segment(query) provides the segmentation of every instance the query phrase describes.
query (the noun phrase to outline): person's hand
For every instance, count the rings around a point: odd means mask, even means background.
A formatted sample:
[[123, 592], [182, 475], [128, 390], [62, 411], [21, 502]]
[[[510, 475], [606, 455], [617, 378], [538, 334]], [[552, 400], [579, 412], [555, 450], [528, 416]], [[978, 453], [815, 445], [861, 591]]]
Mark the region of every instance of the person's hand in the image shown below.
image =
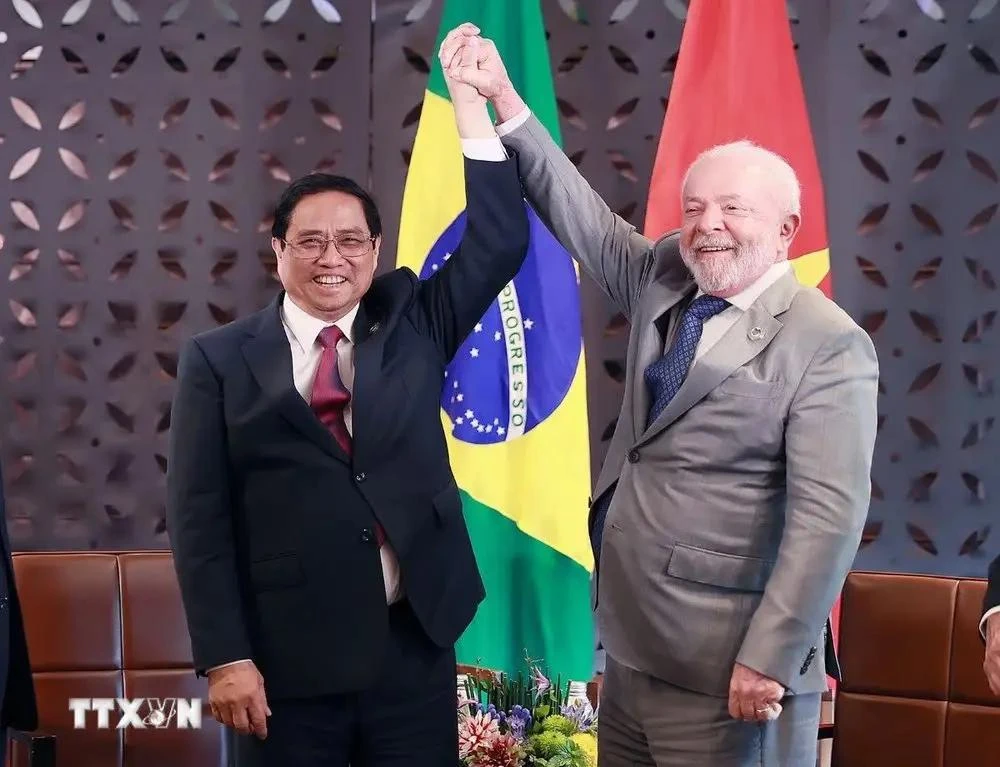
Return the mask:
[[447, 62], [444, 55], [444, 41], [439, 52], [439, 58], [452, 104], [456, 106], [467, 104], [477, 105], [485, 104], [486, 98], [459, 73], [476, 67], [479, 28], [467, 22], [449, 33], [449, 37], [461, 29], [464, 40], [472, 41], [471, 45], [450, 46]]
[[438, 55], [445, 73], [458, 81], [474, 87], [480, 94], [491, 102], [495, 102], [513, 91], [513, 87], [495, 44], [490, 40], [479, 36], [479, 29], [474, 25], [465, 23], [449, 32], [442, 42]]
[[267, 735], [267, 724], [266, 717], [272, 715], [266, 700], [263, 678], [252, 661], [245, 661], [213, 670], [208, 673], [209, 701], [213, 717], [222, 724], [233, 728], [244, 735], [253, 733], [263, 740]]
[[995, 613], [988, 618], [986, 628], [986, 635], [987, 641], [984, 664], [984, 671], [991, 690], [995, 694], [1000, 696], [1000, 613]]
[[729, 693], [729, 713], [733, 718], [748, 721], [765, 721], [776, 718], [782, 710], [780, 702], [786, 692], [781, 684], [737, 662], [731, 678]]

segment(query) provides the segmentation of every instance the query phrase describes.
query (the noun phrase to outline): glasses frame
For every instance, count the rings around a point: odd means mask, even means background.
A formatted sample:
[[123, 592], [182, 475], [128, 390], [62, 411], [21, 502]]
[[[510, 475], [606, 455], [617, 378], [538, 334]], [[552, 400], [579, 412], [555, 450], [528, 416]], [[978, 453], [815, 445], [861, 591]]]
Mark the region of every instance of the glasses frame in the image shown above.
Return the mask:
[[358, 258], [369, 253], [373, 248], [378, 236], [376, 235], [370, 235], [367, 239], [368, 247], [362, 252], [356, 255], [348, 255], [342, 252], [337, 243], [337, 238], [317, 238], [323, 240], [323, 247], [316, 256], [302, 255], [295, 244], [284, 238], [277, 238], [287, 249], [294, 258], [301, 260], [314, 260], [322, 257], [328, 250], [331, 242], [338, 254], [345, 258]]

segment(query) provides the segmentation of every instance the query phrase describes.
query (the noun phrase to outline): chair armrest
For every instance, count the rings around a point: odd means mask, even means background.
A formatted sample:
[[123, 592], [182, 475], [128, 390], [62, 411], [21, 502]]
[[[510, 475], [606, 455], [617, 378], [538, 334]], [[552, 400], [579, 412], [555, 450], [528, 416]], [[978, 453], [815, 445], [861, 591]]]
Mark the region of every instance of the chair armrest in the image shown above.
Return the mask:
[[28, 752], [28, 767], [56, 767], [56, 735], [37, 731], [29, 732], [8, 728], [7, 733], [9, 740], [23, 744]]
[[[824, 714], [821, 714], [821, 718], [818, 730], [818, 741], [834, 739], [835, 735], [835, 724], [832, 718], [832, 711], [830, 718]], [[822, 705], [824, 710], [835, 702], [835, 693], [829, 689], [822, 694]]]

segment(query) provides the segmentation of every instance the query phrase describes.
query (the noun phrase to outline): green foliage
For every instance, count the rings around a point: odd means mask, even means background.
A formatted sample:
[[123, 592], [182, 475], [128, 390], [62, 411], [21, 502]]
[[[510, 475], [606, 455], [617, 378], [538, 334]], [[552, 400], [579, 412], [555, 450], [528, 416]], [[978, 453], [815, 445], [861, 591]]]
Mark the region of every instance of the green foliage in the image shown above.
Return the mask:
[[561, 733], [567, 736], [572, 734], [577, 730], [576, 725], [566, 717], [558, 714], [547, 716], [542, 722], [542, 729], [545, 731], [552, 731]]
[[[459, 701], [460, 722], [480, 711], [500, 721], [500, 733], [511, 733], [519, 747], [510, 754], [511, 763], [523, 767], [594, 767], [596, 762], [596, 742], [594, 733], [598, 714], [585, 702], [568, 706], [571, 683], [548, 679], [534, 662], [528, 660], [528, 673], [521, 673], [514, 677], [503, 674], [468, 675], [465, 680], [464, 701]], [[462, 765], [471, 765], [475, 760], [467, 760]]]
[[551, 731], [542, 733], [529, 739], [529, 755], [532, 754], [531, 746], [533, 741], [542, 745], [540, 751], [536, 752], [531, 763], [534, 767], [588, 767], [587, 755], [579, 745], [558, 732]]

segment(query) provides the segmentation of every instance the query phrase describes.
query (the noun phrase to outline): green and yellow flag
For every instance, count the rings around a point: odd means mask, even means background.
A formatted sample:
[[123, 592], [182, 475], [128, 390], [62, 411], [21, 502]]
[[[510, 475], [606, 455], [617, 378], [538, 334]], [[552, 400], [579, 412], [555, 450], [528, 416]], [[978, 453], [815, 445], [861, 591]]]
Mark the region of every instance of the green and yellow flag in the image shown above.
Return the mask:
[[[593, 561], [587, 529], [587, 498], [590, 481], [585, 373], [577, 273], [571, 258], [529, 207], [531, 241], [526, 263], [515, 279], [494, 302], [449, 366], [441, 403], [452, 463], [462, 493], [465, 515], [488, 595], [457, 647], [458, 661], [516, 674], [525, 670], [526, 655], [550, 674], [584, 682], [592, 676], [594, 645], [589, 592]], [[446, 0], [404, 193], [397, 265], [410, 267], [424, 279], [433, 274], [458, 246], [465, 225], [464, 161], [444, 78], [435, 52], [448, 31], [466, 21], [476, 24], [497, 46], [517, 90], [557, 141], [561, 140], [545, 32], [538, 0]]]

